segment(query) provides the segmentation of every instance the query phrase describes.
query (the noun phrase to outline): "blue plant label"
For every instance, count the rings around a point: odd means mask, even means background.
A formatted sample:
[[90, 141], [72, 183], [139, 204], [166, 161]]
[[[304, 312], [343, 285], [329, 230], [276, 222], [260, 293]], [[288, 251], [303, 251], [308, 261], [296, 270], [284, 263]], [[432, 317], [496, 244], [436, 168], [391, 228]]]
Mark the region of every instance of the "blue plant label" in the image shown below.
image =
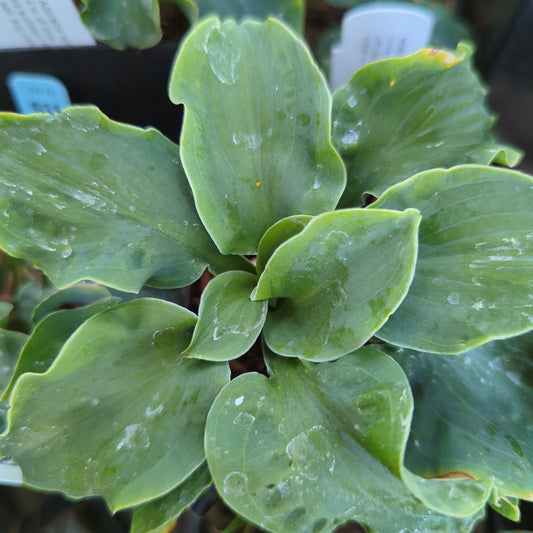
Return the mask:
[[371, 62], [380, 59], [397, 56], [407, 56], [428, 45], [435, 21], [434, 14], [427, 8], [402, 2], [377, 2], [367, 6], [355, 7], [344, 14], [341, 30], [341, 42], [332, 47], [330, 74], [330, 83], [333, 91], [345, 84], [358, 69]]
[[23, 73], [15, 72], [7, 75], [7, 84], [13, 100], [17, 112], [23, 114], [28, 114], [41, 112], [48, 113], [57, 113], [70, 106], [70, 100], [67, 90], [61, 81], [51, 75], [32, 73]]

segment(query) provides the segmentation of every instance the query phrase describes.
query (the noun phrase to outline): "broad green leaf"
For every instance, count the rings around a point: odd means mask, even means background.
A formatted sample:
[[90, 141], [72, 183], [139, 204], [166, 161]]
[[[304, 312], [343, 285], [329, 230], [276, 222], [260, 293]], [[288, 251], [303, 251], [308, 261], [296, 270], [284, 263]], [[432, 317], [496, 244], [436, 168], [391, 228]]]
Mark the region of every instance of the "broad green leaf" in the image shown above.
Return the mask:
[[115, 306], [120, 302], [120, 298], [108, 297], [78, 308], [61, 310], [48, 314], [35, 328], [21, 351], [12, 376], [0, 399], [4, 401], [8, 399], [16, 382], [21, 375], [28, 372], [37, 373], [43, 373], [47, 371], [58, 355], [62, 347], [75, 330], [89, 318], [94, 315]]
[[143, 130], [111, 121], [94, 107], [78, 107], [53, 115], [32, 115], [0, 114], [0, 247], [16, 257], [23, 257], [44, 270], [56, 286], [64, 287], [81, 280], [91, 280], [126, 291], [136, 292], [146, 283], [161, 287], [187, 286], [199, 276], [208, 264], [217, 272], [233, 265], [237, 268], [245, 268], [243, 259], [225, 258], [219, 254], [196, 214], [193, 198], [179, 160], [178, 147], [154, 129]]
[[130, 47], [145, 48], [153, 46], [159, 42], [162, 35], [160, 25], [159, 4], [158, 0], [81, 0], [83, 6], [81, 14], [82, 21], [96, 39], [120, 50]]
[[415, 209], [402, 213], [393, 211], [352, 209], [324, 214], [313, 218], [302, 231], [277, 248], [267, 264], [252, 297], [257, 300], [278, 298], [275, 308], [269, 311], [265, 324], [264, 335], [269, 348], [278, 354], [318, 361], [330, 360], [346, 354], [362, 346], [383, 324], [404, 298], [412, 278], [416, 259], [419, 216]]
[[304, 43], [280, 22], [270, 19], [264, 24], [250, 21], [239, 25], [230, 20], [222, 22], [216, 18], [210, 18], [197, 26], [184, 43], [175, 63], [169, 89], [171, 101], [185, 104], [185, 114], [181, 138], [181, 158], [191, 185], [200, 217], [222, 253], [256, 253], [259, 241], [267, 229], [280, 219], [297, 214], [315, 215], [334, 208], [345, 185], [344, 165], [330, 143], [330, 120], [331, 98], [325, 81]]
[[176, 305], [159, 300], [139, 299], [118, 306], [89, 319], [69, 339], [48, 371], [43, 374], [25, 374], [18, 381], [11, 396], [8, 431], [0, 441], [2, 455], [11, 457], [22, 469], [24, 480], [28, 486], [46, 490], [59, 490], [73, 498], [95, 495], [103, 496], [112, 511], [146, 502], [167, 493], [188, 478], [204, 461], [203, 438], [206, 415], [217, 393], [229, 379], [228, 365], [183, 359], [179, 354], [189, 343], [196, 319], [194, 314]]
[[169, 493], [153, 501], [145, 503], [133, 510], [132, 521], [130, 533], [156, 533], [159, 529], [170, 523], [181, 515], [183, 511], [190, 507], [212, 482], [210, 473], [206, 463], [204, 463], [185, 480]]
[[386, 348], [403, 367], [409, 379], [414, 396], [415, 410], [410, 439], [406, 454], [406, 466], [422, 476], [438, 476], [450, 472], [463, 473], [476, 479], [491, 482], [497, 491], [499, 497], [533, 499], [533, 332], [522, 336], [491, 342], [455, 357], [411, 351], [390, 346]]
[[272, 17], [284, 20], [300, 33], [303, 33], [305, 13], [305, 0], [226, 0], [222, 2], [218, 0], [195, 0], [201, 17], [210, 14], [217, 14], [222, 20], [229, 17], [241, 20], [248, 18], [265, 19]]
[[[490, 132], [493, 119], [485, 107], [485, 90], [470, 65], [471, 50], [465, 45], [460, 45], [455, 54], [428, 48], [408, 57], [387, 59], [370, 64], [359, 70], [344, 87], [335, 92], [333, 99], [333, 140], [347, 167], [348, 183], [339, 205], [348, 207], [361, 205], [361, 196], [368, 192], [378, 197], [389, 187], [424, 170], [466, 163], [488, 164], [496, 158], [503, 162], [507, 156], [501, 153], [507, 148], [494, 140]], [[508, 156], [511, 164], [516, 164], [521, 156], [517, 151], [510, 150]]]
[[8, 317], [13, 308], [13, 304], [6, 302], [0, 302], [0, 327], [3, 328], [7, 326]]
[[0, 329], [0, 394], [7, 387], [13, 373], [22, 348], [28, 337], [24, 334], [19, 332]]
[[274, 224], [263, 236], [259, 244], [256, 261], [257, 272], [262, 273], [269, 259], [276, 249], [287, 240], [300, 232], [313, 217], [304, 215], [296, 215], [281, 220]]
[[334, 362], [314, 364], [305, 361], [275, 357], [266, 358], [272, 374], [270, 379], [255, 373], [244, 374], [231, 382], [221, 391], [209, 412], [206, 429], [206, 454], [216, 487], [226, 503], [242, 516], [267, 530], [279, 533], [329, 532], [349, 520], [357, 521], [374, 533], [397, 533], [417, 530], [423, 524], [424, 532], [468, 532], [478, 517], [458, 519], [441, 515], [426, 508], [411, 495], [393, 472], [398, 472], [411, 418], [412, 400], [407, 381], [401, 369], [387, 355], [364, 348]]
[[70, 309], [87, 305], [110, 297], [111, 293], [103, 286], [91, 283], [80, 283], [62, 290], [57, 290], [48, 295], [36, 308], [34, 312], [33, 319], [34, 324], [38, 323], [52, 312], [62, 309]]
[[222, 274], [210, 281], [201, 297], [199, 308], [199, 317], [190, 344], [182, 354], [183, 356], [214, 361], [225, 361], [239, 357], [247, 352], [255, 342], [263, 327], [267, 312], [268, 302], [251, 301], [250, 296], [257, 283], [257, 276], [244, 272], [233, 271]]
[[472, 165], [424, 172], [390, 189], [371, 207], [402, 210], [411, 207], [418, 209], [423, 217], [420, 226], [418, 259], [414, 279], [405, 300], [377, 334], [379, 338], [395, 344], [420, 350], [441, 353], [458, 353], [492, 339], [508, 337], [533, 328], [533, 212], [533, 178], [517, 172], [505, 169]]

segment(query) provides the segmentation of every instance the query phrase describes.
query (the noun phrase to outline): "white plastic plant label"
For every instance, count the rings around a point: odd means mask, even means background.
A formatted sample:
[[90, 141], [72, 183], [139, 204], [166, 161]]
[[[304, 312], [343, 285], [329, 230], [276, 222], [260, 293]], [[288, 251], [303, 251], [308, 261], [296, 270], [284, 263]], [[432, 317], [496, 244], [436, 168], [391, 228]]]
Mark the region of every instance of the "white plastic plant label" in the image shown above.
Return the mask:
[[67, 47], [96, 45], [95, 41], [81, 21], [78, 11], [72, 0], [0, 0], [0, 49], [23, 49], [45, 47]]
[[344, 16], [341, 28], [341, 42], [332, 48], [330, 71], [330, 83], [333, 91], [345, 84], [358, 69], [370, 62], [384, 58], [409, 55], [426, 46], [429, 42], [435, 21], [433, 13], [427, 8], [402, 2], [379, 2], [350, 9]]

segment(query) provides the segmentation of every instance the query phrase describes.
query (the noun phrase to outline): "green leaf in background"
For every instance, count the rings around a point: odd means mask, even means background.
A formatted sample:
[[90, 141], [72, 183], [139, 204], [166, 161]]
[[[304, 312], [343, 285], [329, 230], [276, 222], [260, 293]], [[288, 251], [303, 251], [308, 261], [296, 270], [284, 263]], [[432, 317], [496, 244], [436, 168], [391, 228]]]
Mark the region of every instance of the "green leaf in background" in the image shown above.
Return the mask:
[[185, 480], [169, 493], [159, 498], [136, 507], [133, 512], [131, 528], [130, 533], [155, 533], [164, 526], [169, 524], [178, 517], [189, 507], [193, 504], [212, 482], [211, 475], [205, 462]]
[[109, 298], [111, 294], [106, 288], [100, 285], [92, 283], [79, 283], [65, 289], [55, 291], [50, 294], [36, 307], [33, 317], [33, 323], [37, 324], [48, 315], [56, 311], [63, 309], [70, 309], [88, 305], [103, 299]]
[[10, 457], [21, 467], [25, 483], [29, 486], [46, 490], [59, 490], [72, 498], [101, 495], [113, 511], [142, 503], [165, 494], [189, 477], [204, 461], [203, 437], [206, 415], [216, 395], [229, 378], [229, 365], [184, 359], [179, 354], [189, 343], [196, 320], [194, 314], [176, 305], [159, 300], [140, 299], [118, 306], [89, 319], [70, 337], [52, 366], [45, 374], [25, 374], [18, 381], [11, 396], [8, 431], [0, 440], [2, 455]]
[[276, 249], [287, 240], [302, 231], [302, 230], [313, 217], [306, 215], [296, 215], [281, 220], [274, 224], [263, 236], [259, 244], [256, 261], [257, 272], [262, 273], [268, 261]]
[[191, 343], [182, 354], [183, 356], [214, 361], [225, 361], [239, 357], [247, 352], [255, 342], [261, 331], [266, 317], [268, 301], [257, 302], [250, 299], [250, 295], [257, 283], [257, 276], [244, 272], [234, 271], [222, 274], [211, 280], [202, 294], [199, 309], [199, 318], [192, 337]]
[[5, 390], [11, 378], [21, 351], [28, 337], [27, 335], [19, 332], [0, 329], [0, 393]]
[[323, 214], [313, 218], [302, 231], [277, 248], [266, 265], [252, 298], [256, 300], [277, 298], [276, 307], [267, 314], [264, 333], [268, 347], [278, 354], [318, 361], [330, 360], [346, 354], [362, 346], [383, 324], [405, 296], [413, 275], [417, 250], [418, 211], [410, 210], [403, 213], [393, 211], [352, 209]]
[[0, 328], [2, 328], [6, 327], [9, 315], [13, 308], [13, 304], [6, 302], [0, 302]]
[[463, 473], [474, 478], [492, 483], [500, 497], [533, 499], [533, 332], [522, 336], [491, 342], [455, 357], [424, 353], [388, 346], [384, 348], [400, 363], [407, 375], [414, 395], [415, 409], [410, 438], [405, 460], [407, 467], [422, 476], [439, 476], [450, 472]]
[[121, 299], [109, 296], [75, 309], [65, 309], [50, 313], [35, 327], [20, 354], [10, 381], [3, 393], [0, 400], [7, 400], [16, 382], [21, 375], [28, 372], [37, 373], [43, 373], [47, 371], [58, 355], [63, 345], [79, 326], [83, 324], [87, 319], [96, 314], [118, 305]]
[[339, 205], [348, 207], [361, 205], [361, 196], [368, 192], [378, 197], [389, 187], [424, 170], [466, 163], [490, 164], [494, 159], [514, 165], [521, 158], [519, 153], [496, 142], [490, 132], [493, 119], [485, 107], [485, 90], [474, 72], [470, 62], [471, 50], [465, 45], [460, 45], [455, 53], [426, 49], [407, 57], [388, 59], [369, 64], [358, 71], [345, 86], [333, 94], [333, 127], [332, 138], [346, 165], [348, 181]]
[[199, 15], [199, 8], [197, 4], [196, 0], [168, 0], [177, 5], [182, 11], [186, 16], [191, 24], [195, 24], [198, 19]]
[[197, 26], [184, 43], [175, 63], [169, 89], [171, 101], [185, 104], [185, 115], [181, 139], [181, 157], [194, 194], [198, 211], [207, 229], [223, 253], [256, 253], [259, 241], [267, 229], [280, 219], [297, 214], [315, 215], [334, 208], [345, 184], [345, 170], [330, 141], [330, 120], [331, 98], [325, 81], [304, 43], [286, 27], [272, 19], [264, 24], [249, 22], [239, 25], [232, 21], [221, 22], [215, 18], [210, 18]]
[[408, 435], [411, 417], [412, 401], [407, 380], [398, 365], [384, 354], [365, 348], [333, 362], [315, 364], [304, 361], [267, 356], [267, 363], [272, 375], [269, 379], [259, 374], [249, 373], [236, 378], [222, 390], [209, 412], [206, 429], [206, 455], [217, 490], [229, 506], [242, 516], [268, 530], [279, 533], [310, 532], [331, 532], [339, 525], [353, 519], [374, 533], [396, 533], [419, 530], [422, 523], [424, 533], [468, 532], [479, 516], [457, 519], [433, 512], [416, 500], [392, 472], [399, 472], [403, 447]]
[[390, 189], [370, 207], [401, 210], [410, 207], [417, 208], [422, 216], [419, 235], [419, 250], [415, 276], [406, 298], [376, 336], [393, 344], [416, 349], [440, 353], [458, 353], [493, 339], [507, 337], [533, 329], [533, 178], [509, 169], [468, 165], [445, 170], [433, 170], [422, 173]]
[[120, 50], [130, 47], [145, 48], [153, 46], [159, 42], [162, 36], [160, 24], [159, 5], [158, 0], [81, 0], [83, 7], [81, 11], [82, 21], [96, 39]]
[[217, 14], [221, 19], [230, 17], [239, 20], [243, 20], [247, 18], [254, 18], [264, 20], [270, 17], [282, 19], [299, 32], [303, 34], [305, 15], [305, 0], [226, 0], [222, 2], [219, 0], [195, 0], [199, 9], [200, 17], [210, 14]]
[[158, 287], [176, 287], [191, 284], [202, 272], [208, 263], [215, 272], [232, 265], [245, 269], [243, 258], [225, 258], [219, 254], [198, 218], [191, 192], [179, 160], [178, 147], [154, 129], [145, 130], [111, 121], [95, 107], [68, 108], [61, 114], [24, 116], [8, 113], [0, 115], [0, 219], [2, 223], [0, 246], [13, 256], [25, 258], [44, 270], [56, 286], [64, 287], [81, 280], [92, 280], [124, 291], [137, 292], [145, 282]]

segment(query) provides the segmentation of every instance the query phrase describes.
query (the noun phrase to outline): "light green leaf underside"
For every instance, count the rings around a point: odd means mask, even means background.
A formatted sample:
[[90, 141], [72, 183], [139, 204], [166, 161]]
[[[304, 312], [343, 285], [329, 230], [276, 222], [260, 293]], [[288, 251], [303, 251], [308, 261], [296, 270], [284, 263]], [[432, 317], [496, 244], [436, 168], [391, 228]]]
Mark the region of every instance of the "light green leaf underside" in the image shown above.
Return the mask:
[[417, 208], [421, 214], [418, 261], [413, 282], [404, 301], [377, 335], [382, 339], [395, 344], [420, 350], [442, 353], [458, 353], [495, 338], [502, 338], [533, 329], [533, 275], [533, 178], [507, 169], [471, 165], [422, 173], [388, 190], [372, 207], [392, 209]]
[[47, 371], [58, 355], [63, 345], [79, 326], [92, 316], [119, 304], [120, 298], [108, 297], [78, 308], [61, 310], [48, 314], [34, 329], [23, 348], [17, 362], [11, 379], [0, 400], [6, 401], [9, 397], [16, 382], [21, 375], [28, 372], [37, 373], [43, 373]]
[[165, 494], [189, 477], [205, 458], [202, 443], [207, 412], [218, 392], [229, 379], [228, 365], [183, 359], [179, 354], [189, 343], [197, 317], [183, 308], [161, 300], [139, 299], [116, 307], [89, 319], [70, 337], [52, 366], [45, 374], [25, 374], [18, 381], [11, 396], [8, 432], [0, 441], [2, 454], [11, 457], [21, 467], [26, 485], [46, 490], [59, 490], [72, 498], [101, 495], [113, 511], [142, 503]]
[[82, 21], [96, 39], [122, 51], [127, 47], [146, 48], [153, 46], [159, 42], [162, 35], [160, 25], [159, 0], [81, 0], [83, 4], [81, 15]]
[[212, 482], [211, 475], [205, 462], [184, 481], [169, 493], [153, 501], [145, 503], [133, 510], [132, 521], [130, 533], [156, 533], [159, 529], [168, 524], [180, 516], [183, 511], [190, 507]]
[[235, 379], [223, 389], [210, 410], [206, 428], [206, 454], [216, 487], [226, 503], [242, 516], [268, 530], [278, 533], [331, 532], [336, 526], [351, 520], [357, 521], [374, 533], [397, 533], [416, 530], [424, 523], [424, 532], [467, 532], [475, 521], [474, 517], [455, 519], [438, 514], [426, 508], [414, 498], [392, 472], [399, 469], [402, 447], [408, 435], [412, 404], [408, 384], [399, 367], [389, 357], [367, 349], [362, 349], [334, 362], [316, 364], [269, 356], [267, 362], [273, 374], [271, 378], [249, 373]]
[[410, 440], [406, 455], [406, 465], [422, 476], [437, 476], [447, 472], [464, 472], [477, 479], [492, 482], [501, 497], [533, 498], [533, 332], [522, 336], [491, 342], [455, 357], [423, 353], [389, 347], [387, 349], [403, 367], [409, 379], [414, 394], [415, 410]]
[[300, 232], [313, 217], [306, 215], [296, 215], [281, 220], [274, 224], [263, 236], [259, 244], [256, 261], [257, 272], [262, 273], [268, 261], [276, 249], [287, 240]]
[[110, 297], [111, 293], [103, 286], [92, 283], [79, 283], [62, 290], [57, 290], [46, 296], [35, 309], [32, 320], [34, 324], [38, 324], [41, 320], [53, 312], [62, 309], [70, 309], [87, 305], [106, 298]]
[[264, 269], [253, 295], [254, 299], [278, 298], [275, 309], [269, 311], [264, 328], [265, 339], [270, 349], [279, 354], [317, 361], [334, 359], [359, 348], [377, 331], [405, 296], [413, 275], [417, 250], [417, 230], [420, 216], [414, 209], [402, 213], [393, 211], [352, 209], [324, 214], [312, 219], [302, 231], [277, 248]]
[[235, 268], [241, 268], [240, 260], [221, 257], [196, 214], [193, 198], [179, 160], [178, 147], [154, 129], [144, 130], [111, 121], [94, 107], [78, 107], [53, 115], [0, 115], [0, 246], [13, 256], [25, 258], [44, 270], [56, 286], [63, 287], [84, 279], [96, 281], [124, 291], [137, 292], [145, 282], [158, 287], [186, 286], [198, 277], [208, 263], [216, 272], [237, 261]]
[[302, 33], [304, 28], [305, 6], [304, 0], [226, 0], [222, 2], [218, 0], [195, 0], [201, 17], [210, 14], [216, 14], [222, 19], [230, 17], [239, 20], [243, 20], [247, 18], [265, 19], [272, 17], [284, 20], [300, 33]]
[[496, 158], [498, 162], [517, 163], [520, 156], [513, 148], [505, 155], [506, 147], [496, 142], [490, 132], [493, 120], [485, 107], [485, 90], [473, 70], [469, 59], [472, 53], [466, 45], [461, 44], [455, 53], [426, 49], [407, 57], [382, 60], [365, 66], [354, 75], [347, 85], [335, 92], [333, 99], [333, 140], [347, 167], [348, 183], [339, 205], [348, 207], [361, 205], [361, 197], [366, 192], [379, 197], [387, 188], [424, 170], [466, 163], [488, 164]]
[[221, 22], [216, 18], [210, 18], [197, 26], [184, 43], [175, 63], [169, 89], [172, 102], [185, 104], [185, 115], [181, 139], [181, 157], [194, 194], [199, 214], [213, 239], [224, 253], [256, 253], [259, 241], [267, 229], [280, 219], [297, 214], [315, 215], [334, 208], [345, 185], [345, 172], [342, 162], [330, 143], [330, 120], [331, 98], [324, 79], [303, 42], [281, 23], [272, 19], [263, 24], [249, 22], [239, 25], [232, 21]]
[[210, 281], [201, 297], [199, 309], [199, 318], [192, 337], [191, 343], [182, 354], [183, 356], [214, 361], [225, 361], [239, 357], [247, 352], [252, 346], [260, 334], [266, 317], [268, 301], [257, 302], [250, 299], [250, 295], [257, 283], [257, 276], [244, 272], [233, 271], [222, 274]]
[[20, 353], [28, 337], [24, 334], [19, 332], [0, 329], [0, 393], [4, 391], [8, 385], [11, 379], [13, 373]]
[[490, 507], [508, 519], [516, 522], [520, 521], [521, 514], [519, 505], [521, 501], [517, 498], [506, 496], [501, 496], [496, 488], [493, 488], [489, 502]]

